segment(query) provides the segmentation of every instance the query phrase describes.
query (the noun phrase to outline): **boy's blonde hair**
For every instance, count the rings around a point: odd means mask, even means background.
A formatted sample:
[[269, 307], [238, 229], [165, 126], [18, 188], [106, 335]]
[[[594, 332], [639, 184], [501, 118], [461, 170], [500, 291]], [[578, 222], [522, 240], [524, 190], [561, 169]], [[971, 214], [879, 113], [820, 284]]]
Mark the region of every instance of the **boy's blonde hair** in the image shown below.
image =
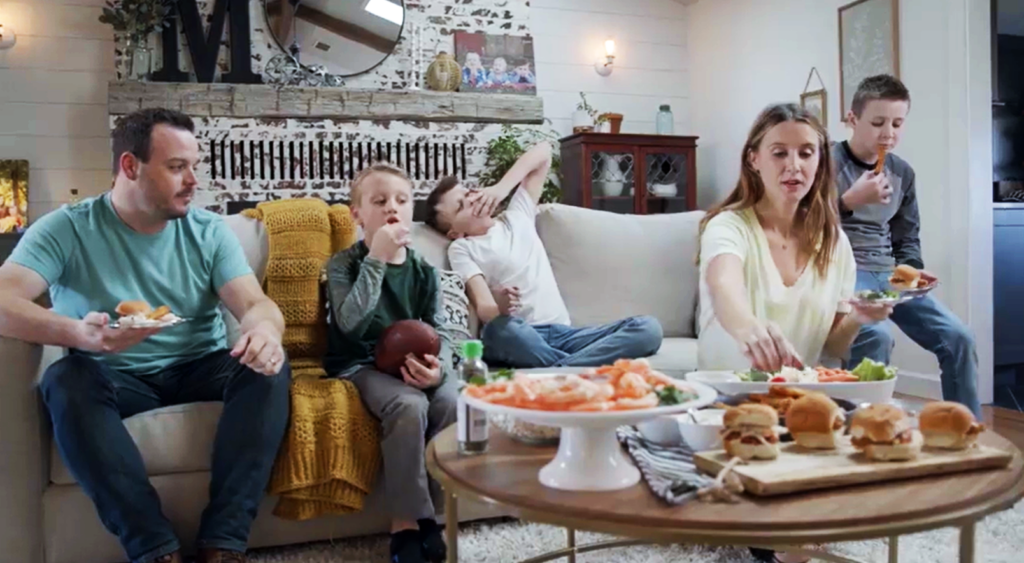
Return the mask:
[[353, 181], [350, 187], [350, 207], [358, 207], [361, 203], [361, 188], [366, 179], [375, 173], [380, 173], [389, 174], [405, 181], [410, 185], [410, 192], [412, 187], [412, 182], [404, 170], [388, 162], [376, 162], [365, 168], [359, 172]]

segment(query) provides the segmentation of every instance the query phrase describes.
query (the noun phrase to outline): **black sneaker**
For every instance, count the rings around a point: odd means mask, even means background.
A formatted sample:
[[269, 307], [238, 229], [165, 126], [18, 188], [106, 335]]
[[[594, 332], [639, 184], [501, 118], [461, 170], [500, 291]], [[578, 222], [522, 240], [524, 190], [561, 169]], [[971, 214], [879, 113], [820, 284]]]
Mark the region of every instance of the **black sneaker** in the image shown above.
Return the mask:
[[423, 550], [420, 539], [420, 532], [417, 530], [403, 530], [391, 535], [390, 547], [391, 563], [426, 563], [426, 559], [424, 559]]
[[428, 563], [444, 563], [447, 558], [447, 547], [441, 532], [441, 529], [433, 518], [418, 520], [420, 539], [425, 559]]

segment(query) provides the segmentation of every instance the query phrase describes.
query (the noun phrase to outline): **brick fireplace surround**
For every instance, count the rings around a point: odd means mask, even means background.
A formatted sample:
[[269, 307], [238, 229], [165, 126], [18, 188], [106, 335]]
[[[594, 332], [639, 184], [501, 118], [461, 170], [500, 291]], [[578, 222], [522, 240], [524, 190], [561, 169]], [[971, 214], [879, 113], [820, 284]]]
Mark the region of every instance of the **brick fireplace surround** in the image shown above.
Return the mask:
[[112, 123], [120, 116], [144, 107], [165, 107], [181, 110], [195, 118], [202, 159], [198, 171], [202, 188], [196, 199], [197, 205], [222, 213], [231, 213], [270, 199], [316, 196], [331, 202], [347, 201], [348, 185], [355, 173], [370, 162], [384, 159], [404, 168], [414, 180], [416, 199], [422, 199], [437, 179], [453, 173], [472, 185], [485, 163], [487, 141], [500, 133], [501, 124], [537, 125], [543, 122], [542, 99], [533, 96], [497, 95], [402, 90], [384, 91], [289, 86], [136, 82], [110, 82], [108, 107]]

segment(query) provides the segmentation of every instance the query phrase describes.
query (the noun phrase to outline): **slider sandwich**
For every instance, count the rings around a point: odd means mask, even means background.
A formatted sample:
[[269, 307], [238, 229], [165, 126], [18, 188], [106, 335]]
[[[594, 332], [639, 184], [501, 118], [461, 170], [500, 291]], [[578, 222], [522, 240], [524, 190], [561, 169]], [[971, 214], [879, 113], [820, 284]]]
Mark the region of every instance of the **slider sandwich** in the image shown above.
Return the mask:
[[945, 449], [960, 450], [966, 449], [975, 443], [979, 434], [985, 430], [985, 426], [977, 422], [972, 412], [964, 405], [954, 402], [941, 401], [927, 404], [921, 411], [919, 415], [919, 427], [923, 437], [925, 446]]
[[845, 416], [843, 410], [828, 396], [818, 393], [810, 393], [792, 403], [786, 413], [786, 426], [794, 440], [799, 446], [815, 449], [835, 449], [839, 444], [844, 432]]
[[889, 404], [875, 404], [858, 411], [852, 417], [850, 429], [852, 446], [863, 452], [868, 459], [879, 461], [902, 461], [916, 458], [920, 451], [923, 441], [921, 433], [912, 427], [911, 420], [901, 408]]
[[724, 416], [724, 428], [721, 432], [724, 449], [730, 457], [738, 457], [745, 461], [752, 459], [775, 459], [778, 455], [778, 436], [774, 427], [779, 423], [778, 413], [774, 408], [761, 404], [743, 404], [728, 409]]

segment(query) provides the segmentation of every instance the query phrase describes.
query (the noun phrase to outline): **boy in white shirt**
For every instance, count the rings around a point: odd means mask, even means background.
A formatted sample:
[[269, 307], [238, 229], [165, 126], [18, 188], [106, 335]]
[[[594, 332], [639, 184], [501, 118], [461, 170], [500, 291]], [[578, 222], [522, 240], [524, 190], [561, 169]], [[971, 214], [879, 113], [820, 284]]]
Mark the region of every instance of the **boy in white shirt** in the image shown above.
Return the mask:
[[[656, 319], [648, 316], [632, 317], [602, 326], [572, 328], [569, 314], [560, 294], [546, 251], [536, 230], [535, 219], [541, 194], [551, 165], [551, 145], [542, 143], [533, 147], [521, 157], [497, 184], [488, 188], [470, 192], [453, 177], [443, 178], [427, 199], [426, 224], [453, 240], [447, 252], [452, 267], [465, 281], [470, 300], [481, 322], [485, 359], [489, 363], [518, 368], [566, 366], [601, 366], [622, 358], [638, 358], [652, 355], [661, 347], [662, 327]], [[494, 210], [518, 186], [505, 211], [497, 218], [492, 217]]]

